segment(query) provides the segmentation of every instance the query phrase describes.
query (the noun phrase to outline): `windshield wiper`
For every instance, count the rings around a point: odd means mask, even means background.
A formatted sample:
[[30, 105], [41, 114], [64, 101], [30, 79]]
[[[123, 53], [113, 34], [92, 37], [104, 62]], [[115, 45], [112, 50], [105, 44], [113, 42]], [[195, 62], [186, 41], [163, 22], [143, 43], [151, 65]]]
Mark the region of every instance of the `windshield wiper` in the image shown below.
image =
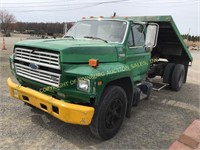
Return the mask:
[[109, 42], [103, 39], [98, 37], [88, 36], [84, 36], [84, 38], [95, 39], [104, 41], [104, 42], [108, 43]]
[[64, 38], [70, 38], [74, 39], [74, 37], [72, 36], [64, 36]]

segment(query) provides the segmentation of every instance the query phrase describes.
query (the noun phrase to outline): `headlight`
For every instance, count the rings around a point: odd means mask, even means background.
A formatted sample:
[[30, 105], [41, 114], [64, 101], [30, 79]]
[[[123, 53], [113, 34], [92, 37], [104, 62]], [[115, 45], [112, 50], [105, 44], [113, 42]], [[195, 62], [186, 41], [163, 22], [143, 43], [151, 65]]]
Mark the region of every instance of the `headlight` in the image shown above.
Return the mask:
[[89, 92], [90, 90], [90, 80], [86, 79], [78, 79], [77, 86], [78, 89], [80, 90]]

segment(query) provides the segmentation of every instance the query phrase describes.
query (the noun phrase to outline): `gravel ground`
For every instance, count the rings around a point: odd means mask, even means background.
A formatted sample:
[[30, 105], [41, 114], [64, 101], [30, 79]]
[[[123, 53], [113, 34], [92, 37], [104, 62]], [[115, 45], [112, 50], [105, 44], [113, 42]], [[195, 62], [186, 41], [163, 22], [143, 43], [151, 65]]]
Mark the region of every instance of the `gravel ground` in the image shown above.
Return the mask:
[[[18, 37], [14, 36], [14, 37], [5, 38], [7, 50], [5, 51], [0, 50], [0, 85], [1, 89], [0, 96], [0, 149], [78, 149], [167, 149], [173, 141], [179, 137], [179, 136], [193, 120], [200, 118], [200, 106], [199, 108], [200, 92], [200, 52], [192, 52], [194, 59], [192, 66], [189, 69], [188, 78], [187, 82], [179, 92], [175, 92], [171, 91], [166, 88], [159, 92], [153, 92], [150, 100], [140, 102], [138, 107], [133, 107], [131, 117], [130, 119], [126, 119], [119, 133], [113, 138], [107, 141], [99, 141], [92, 136], [88, 127], [68, 124], [64, 123], [53, 117], [39, 110], [31, 108], [23, 104], [23, 102], [15, 100], [14, 98], [10, 98], [6, 82], [6, 79], [10, 76], [13, 78], [10, 71], [8, 59], [9, 55], [12, 54], [13, 44], [18, 41], [26, 39], [26, 36], [22, 36]], [[0, 37], [0, 44], [2, 48], [2, 37]]]

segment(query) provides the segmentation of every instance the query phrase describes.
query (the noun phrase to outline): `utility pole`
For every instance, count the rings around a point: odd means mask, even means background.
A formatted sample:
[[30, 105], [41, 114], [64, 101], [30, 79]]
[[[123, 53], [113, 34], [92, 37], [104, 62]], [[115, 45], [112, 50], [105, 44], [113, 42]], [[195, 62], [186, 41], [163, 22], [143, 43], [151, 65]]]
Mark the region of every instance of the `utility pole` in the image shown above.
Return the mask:
[[187, 35], [187, 42], [189, 37], [190, 31], [190, 27]]
[[0, 22], [0, 38], [2, 36], [1, 27], [2, 22], [1, 24]]
[[64, 36], [66, 34], [68, 30], [68, 26], [66, 25], [69, 23], [64, 23], [64, 27], [63, 32], [64, 30]]
[[[3, 34], [1, 33], [1, 27], [3, 22], [3, 16], [2, 16], [2, 20], [0, 20], [2, 22], [0, 23], [0, 37], [2, 36], [3, 37]], [[3, 15], [3, 14], [2, 14]]]

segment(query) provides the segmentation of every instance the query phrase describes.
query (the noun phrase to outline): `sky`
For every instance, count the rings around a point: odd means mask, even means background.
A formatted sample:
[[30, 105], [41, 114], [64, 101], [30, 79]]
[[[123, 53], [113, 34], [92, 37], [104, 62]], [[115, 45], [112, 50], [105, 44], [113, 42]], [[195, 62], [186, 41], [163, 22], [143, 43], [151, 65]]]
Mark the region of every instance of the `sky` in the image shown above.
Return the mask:
[[19, 0], [0, 0], [0, 10], [6, 10], [15, 15], [17, 21], [28, 22], [68, 22], [81, 20], [83, 16], [87, 18], [87, 17], [94, 16], [96, 17], [101, 16], [106, 16], [104, 17], [112, 16], [115, 11], [118, 16], [140, 16], [171, 15], [173, 18], [179, 30], [182, 34], [200, 35], [200, 0]]

